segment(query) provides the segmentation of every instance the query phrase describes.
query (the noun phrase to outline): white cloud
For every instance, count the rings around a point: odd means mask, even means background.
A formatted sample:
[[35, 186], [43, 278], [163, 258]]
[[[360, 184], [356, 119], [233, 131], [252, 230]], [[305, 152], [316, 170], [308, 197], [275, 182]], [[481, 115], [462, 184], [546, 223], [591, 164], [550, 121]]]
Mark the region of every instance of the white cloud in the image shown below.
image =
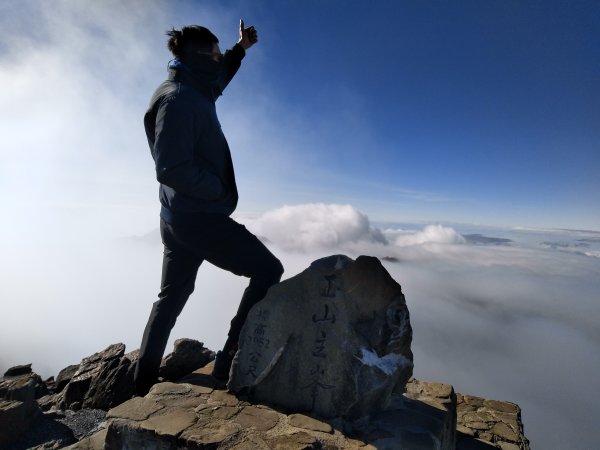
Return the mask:
[[266, 237], [270, 241], [287, 251], [306, 251], [338, 248], [347, 244], [353, 244], [361, 242], [385, 244], [386, 240], [380, 231], [370, 226], [369, 218], [349, 205], [315, 203], [292, 206], [285, 206], [267, 212], [255, 219], [245, 219], [245, 223], [257, 235]]
[[402, 247], [427, 243], [454, 244], [463, 244], [466, 242], [464, 238], [452, 228], [443, 226], [438, 224], [439, 225], [428, 225], [421, 231], [414, 233], [405, 233], [398, 235], [395, 239], [394, 244], [397, 246]]
[[[366, 215], [350, 205], [315, 203], [308, 203], [269, 210], [263, 214], [253, 218], [241, 216], [239, 219], [247, 225], [250, 230], [285, 251], [303, 252], [326, 251], [344, 252], [356, 256], [362, 253], [383, 257], [392, 257], [403, 260], [459, 259], [468, 254], [483, 254], [484, 250], [462, 245], [467, 242], [457, 231], [452, 228], [438, 224], [425, 225], [422, 230], [406, 230], [398, 228], [389, 228], [382, 230], [372, 225]], [[474, 259], [483, 263], [484, 257]]]

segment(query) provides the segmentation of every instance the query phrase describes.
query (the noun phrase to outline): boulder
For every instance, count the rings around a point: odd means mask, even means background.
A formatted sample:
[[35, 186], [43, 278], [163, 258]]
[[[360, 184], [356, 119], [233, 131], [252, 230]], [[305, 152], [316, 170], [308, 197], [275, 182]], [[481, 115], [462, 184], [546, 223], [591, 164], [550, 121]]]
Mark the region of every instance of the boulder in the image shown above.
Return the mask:
[[131, 361], [127, 355], [119, 359], [113, 359], [105, 364], [101, 371], [92, 380], [89, 388], [85, 396], [82, 406], [86, 408], [107, 410], [131, 398], [134, 391], [134, 384], [133, 377], [135, 368], [136, 360]]
[[33, 423], [38, 417], [41, 412], [35, 400], [24, 401], [14, 400], [0, 400], [0, 448], [4, 448], [4, 446], [14, 442], [27, 430], [30, 428]]
[[125, 348], [124, 344], [120, 343], [111, 345], [101, 352], [96, 353], [83, 359], [78, 369], [65, 387], [62, 394], [64, 407], [69, 408], [75, 404], [82, 404], [93, 381], [99, 376], [106, 377], [109, 372], [119, 368], [121, 358], [124, 354]]
[[47, 388], [39, 375], [30, 371], [28, 372], [14, 376], [5, 376], [0, 379], [0, 397], [9, 400], [16, 400], [24, 402], [30, 402], [47, 394]]
[[31, 369], [32, 364], [30, 362], [30, 364], [14, 366], [10, 368], [5, 372], [4, 377], [9, 377], [27, 374], [32, 372], [32, 367]]
[[16, 441], [25, 431], [29, 429], [42, 412], [36, 400], [48, 393], [46, 386], [39, 375], [31, 371], [31, 364], [10, 368], [0, 380], [0, 447]]
[[163, 358], [159, 372], [159, 376], [168, 381], [175, 381], [199, 368], [203, 367], [215, 358], [215, 353], [204, 347], [204, 343], [191, 339], [183, 338], [175, 341], [173, 352]]
[[78, 364], [76, 365], [70, 365], [60, 371], [57, 376], [55, 381], [56, 389], [56, 393], [60, 393], [73, 377], [78, 370], [80, 365]]
[[315, 261], [303, 272], [270, 288], [265, 298], [251, 309], [241, 333], [238, 351], [233, 361], [228, 388], [233, 392], [246, 394], [252, 401], [269, 403], [296, 412], [304, 412], [326, 418], [341, 416], [355, 418], [386, 409], [393, 391], [402, 392], [412, 373], [413, 365], [411, 347], [412, 331], [405, 299], [400, 286], [388, 273], [376, 257], [360, 256], [355, 261], [343, 255], [335, 255]]

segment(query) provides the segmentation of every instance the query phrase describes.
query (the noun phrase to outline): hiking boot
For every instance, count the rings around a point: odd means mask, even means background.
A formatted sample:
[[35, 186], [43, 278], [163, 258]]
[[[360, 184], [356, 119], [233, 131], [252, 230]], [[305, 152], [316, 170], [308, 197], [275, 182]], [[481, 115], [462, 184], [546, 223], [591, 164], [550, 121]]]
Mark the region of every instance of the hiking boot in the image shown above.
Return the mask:
[[218, 351], [216, 355], [212, 375], [216, 380], [227, 382], [229, 378], [229, 374], [233, 359], [234, 354], [230, 353], [226, 353], [222, 351]]

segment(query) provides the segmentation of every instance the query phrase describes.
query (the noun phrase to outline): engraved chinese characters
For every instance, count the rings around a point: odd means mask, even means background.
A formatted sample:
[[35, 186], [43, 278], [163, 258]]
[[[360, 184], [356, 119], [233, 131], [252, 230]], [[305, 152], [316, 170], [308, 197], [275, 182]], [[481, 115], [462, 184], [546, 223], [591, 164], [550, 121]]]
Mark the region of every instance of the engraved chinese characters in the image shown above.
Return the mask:
[[377, 258], [362, 256], [354, 261], [345, 256], [337, 255], [315, 261], [303, 272], [271, 288], [265, 298], [251, 310], [242, 332], [239, 350], [234, 360], [231, 377], [228, 386], [233, 391], [245, 390], [253, 400], [267, 402], [298, 411], [306, 411], [323, 417], [358, 416], [383, 409], [393, 389], [402, 389], [412, 372], [412, 355], [410, 348], [412, 333], [406, 303], [399, 284], [394, 281]]
[[258, 320], [252, 330], [252, 334], [242, 335], [242, 338], [247, 340], [248, 343], [253, 346], [253, 351], [250, 352], [250, 364], [245, 375], [252, 375], [255, 379], [258, 378], [258, 374], [256, 373], [257, 367], [263, 355], [263, 351], [269, 347], [269, 339], [265, 336], [265, 332], [269, 315], [269, 310], [259, 309], [257, 316]]
[[[304, 389], [309, 389], [310, 397], [312, 401], [310, 410], [314, 410], [317, 398], [319, 394], [319, 390], [326, 390], [333, 389], [337, 386], [325, 382], [325, 368], [327, 356], [326, 347], [327, 339], [328, 325], [334, 324], [336, 320], [335, 314], [330, 312], [330, 306], [326, 301], [323, 305], [323, 310], [321, 314], [312, 314], [312, 321], [315, 326], [315, 336], [312, 353], [313, 360], [310, 372], [310, 380], [308, 384], [299, 388]], [[333, 287], [333, 282], [337, 276], [329, 275], [324, 277], [327, 282], [327, 287], [323, 290], [322, 297], [335, 298], [335, 290]]]

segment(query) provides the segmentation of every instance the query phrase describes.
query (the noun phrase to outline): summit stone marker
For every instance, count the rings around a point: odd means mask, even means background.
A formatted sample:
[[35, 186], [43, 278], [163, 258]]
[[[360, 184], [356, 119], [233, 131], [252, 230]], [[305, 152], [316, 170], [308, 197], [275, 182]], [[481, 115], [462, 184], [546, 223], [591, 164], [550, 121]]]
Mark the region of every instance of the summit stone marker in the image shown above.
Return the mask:
[[253, 307], [242, 330], [239, 349], [233, 361], [228, 388], [234, 392], [245, 392], [253, 401], [270, 403], [288, 410], [303, 412], [326, 418], [339, 417], [355, 418], [383, 410], [388, 404], [392, 392], [401, 392], [412, 374], [413, 366], [411, 347], [412, 331], [405, 299], [400, 286], [388, 273], [376, 257], [361, 256], [354, 260], [342, 255], [335, 255], [317, 260], [301, 273], [272, 287], [263, 300]]

